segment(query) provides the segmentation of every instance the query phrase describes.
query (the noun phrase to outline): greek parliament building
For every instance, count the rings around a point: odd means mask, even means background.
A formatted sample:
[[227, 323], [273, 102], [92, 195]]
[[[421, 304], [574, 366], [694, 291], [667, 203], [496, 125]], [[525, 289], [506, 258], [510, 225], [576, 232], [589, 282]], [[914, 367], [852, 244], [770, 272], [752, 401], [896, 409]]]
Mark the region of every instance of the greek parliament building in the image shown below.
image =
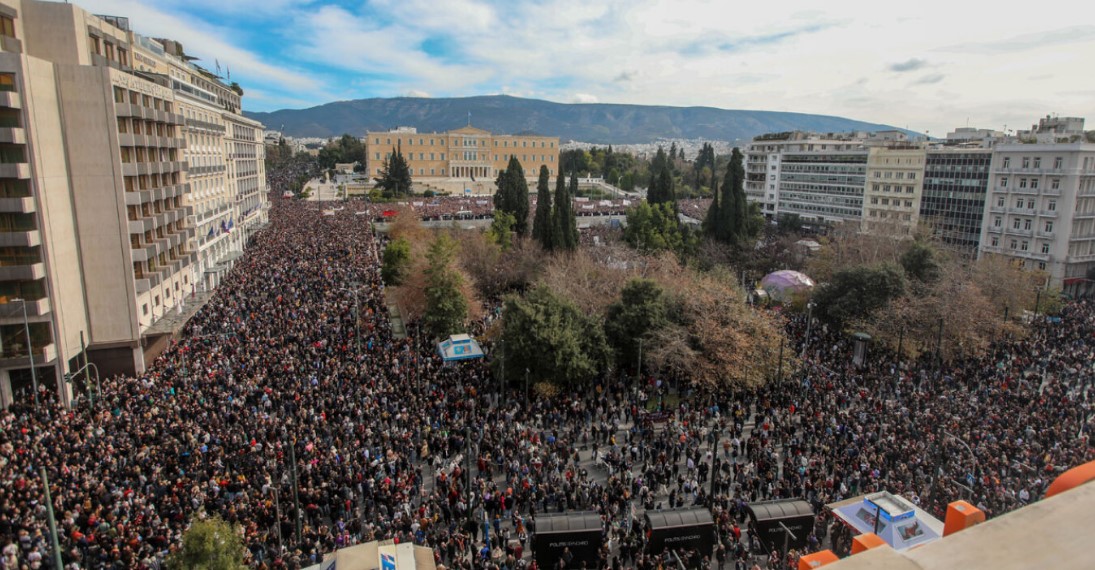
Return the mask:
[[95, 16], [72, 4], [35, 0], [0, 0], [0, 404], [32, 400], [34, 384], [70, 403], [74, 389], [85, 394], [87, 381], [81, 374], [71, 386], [64, 377], [91, 362], [102, 376], [142, 371], [240, 253], [249, 235], [266, 223], [266, 185], [263, 161], [263, 125], [240, 116], [241, 94], [192, 63], [175, 41], [147, 39], [132, 31], [125, 17]]
[[546, 165], [553, 177], [557, 174], [559, 158], [559, 137], [500, 135], [469, 126], [442, 133], [418, 133], [415, 128], [403, 127], [384, 132], [367, 132], [365, 138], [367, 172], [373, 177], [381, 173], [388, 157], [399, 148], [407, 161], [413, 180], [439, 183], [446, 179], [458, 182], [471, 181], [489, 187], [493, 192], [493, 183], [498, 173], [506, 168], [511, 156], [515, 156], [522, 166], [528, 179], [536, 179], [541, 165]]

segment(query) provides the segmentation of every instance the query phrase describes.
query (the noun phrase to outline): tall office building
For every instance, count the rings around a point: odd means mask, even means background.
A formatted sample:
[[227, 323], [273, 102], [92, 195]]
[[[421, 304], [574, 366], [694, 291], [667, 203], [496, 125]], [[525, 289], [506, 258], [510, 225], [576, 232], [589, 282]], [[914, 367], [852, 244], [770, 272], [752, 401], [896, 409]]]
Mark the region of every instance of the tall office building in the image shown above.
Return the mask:
[[[145, 48], [124, 17], [97, 17], [71, 4], [33, 0], [0, 0], [0, 189], [0, 360], [0, 404], [29, 397], [29, 387], [35, 382], [67, 401], [73, 395], [63, 376], [80, 368], [85, 358], [96, 364], [102, 374], [137, 371], [164, 346], [171, 331], [162, 322], [166, 315], [179, 312], [201, 278], [197, 265], [200, 248], [197, 213], [206, 205], [191, 192], [188, 158], [193, 156], [189, 145], [196, 123], [188, 111], [194, 105], [180, 94], [186, 81], [166, 56]], [[255, 204], [255, 193], [245, 194], [262, 172], [250, 165], [252, 154], [261, 162], [261, 126], [245, 120], [240, 125], [254, 130], [255, 147], [249, 147], [234, 160], [218, 155], [228, 172], [235, 163], [236, 180], [225, 180], [224, 191], [209, 195], [229, 204], [229, 220], [240, 220], [240, 203]], [[239, 115], [238, 97], [208, 105], [222, 123]], [[181, 65], [192, 71], [190, 87], [198, 75], [210, 85], [224, 85], [194, 66]], [[201, 141], [203, 145], [238, 143], [252, 134], [241, 129], [240, 139], [223, 142], [215, 138]]]
[[923, 190], [920, 205], [920, 222], [942, 241], [969, 255], [976, 255], [980, 241], [981, 227], [986, 205], [992, 150], [988, 148], [940, 148], [927, 150], [923, 177]]
[[781, 214], [798, 214], [804, 221], [827, 222], [859, 221], [862, 215], [868, 151], [865, 142], [865, 136], [855, 135], [840, 137], [795, 132], [760, 136], [746, 148], [746, 178], [745, 191], [748, 200], [761, 203], [762, 213], [769, 217]]

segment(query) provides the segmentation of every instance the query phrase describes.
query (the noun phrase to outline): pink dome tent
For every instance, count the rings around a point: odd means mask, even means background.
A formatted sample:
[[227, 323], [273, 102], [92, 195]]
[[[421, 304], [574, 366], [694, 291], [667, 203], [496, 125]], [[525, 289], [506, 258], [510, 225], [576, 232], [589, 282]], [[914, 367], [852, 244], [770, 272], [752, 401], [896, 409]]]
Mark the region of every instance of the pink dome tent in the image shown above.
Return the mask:
[[781, 303], [789, 301], [796, 296], [807, 293], [812, 290], [815, 285], [814, 281], [804, 274], [793, 270], [780, 270], [767, 275], [760, 281], [760, 289], [764, 290], [772, 301]]

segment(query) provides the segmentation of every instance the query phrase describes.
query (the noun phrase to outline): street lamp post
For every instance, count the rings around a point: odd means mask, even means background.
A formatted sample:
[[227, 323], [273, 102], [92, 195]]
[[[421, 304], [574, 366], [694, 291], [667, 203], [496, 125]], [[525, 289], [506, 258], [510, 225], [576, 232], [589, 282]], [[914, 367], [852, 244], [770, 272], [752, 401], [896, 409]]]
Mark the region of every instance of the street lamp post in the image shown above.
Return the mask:
[[805, 359], [809, 344], [812, 325], [812, 310], [816, 305], [812, 300], [807, 304], [808, 314], [808, 318], [806, 335], [800, 357]]
[[40, 470], [40, 475], [44, 491], [49, 527], [51, 535], [51, 539], [55, 569], [58, 570], [63, 570], [63, 564], [59, 542], [58, 533], [52, 500], [49, 488], [49, 483], [45, 469], [43, 466]]
[[37, 412], [39, 408], [38, 390], [39, 391], [33, 353], [33, 347], [31, 343], [31, 338], [29, 330], [29, 322], [26, 307], [26, 300], [21, 298], [12, 298], [10, 302], [19, 302], [22, 307], [25, 337], [30, 365], [32, 380], [34, 407]]
[[[979, 461], [974, 451], [964, 440], [949, 432], [944, 430], [942, 433], [946, 436], [956, 441], [968, 451], [974, 463], [974, 468], [979, 470]], [[971, 493], [971, 501], [973, 498], [973, 489], [968, 489]]]

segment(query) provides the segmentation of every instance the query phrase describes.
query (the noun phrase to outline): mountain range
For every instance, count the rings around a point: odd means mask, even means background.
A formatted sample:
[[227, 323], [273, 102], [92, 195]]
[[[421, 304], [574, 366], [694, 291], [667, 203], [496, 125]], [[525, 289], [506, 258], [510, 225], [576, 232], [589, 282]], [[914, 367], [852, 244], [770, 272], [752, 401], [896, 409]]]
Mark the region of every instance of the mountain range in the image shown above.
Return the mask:
[[279, 130], [291, 137], [332, 137], [347, 133], [362, 137], [366, 131], [382, 131], [401, 126], [415, 127], [420, 132], [443, 132], [469, 124], [500, 134], [535, 134], [559, 137], [563, 142], [578, 141], [601, 144], [639, 144], [667, 138], [746, 141], [759, 134], [798, 130], [819, 132], [876, 131], [895, 127], [834, 116], [774, 111], [730, 110], [707, 107], [683, 107], [590, 103], [566, 104], [501, 95], [457, 98], [375, 98], [334, 102], [306, 109], [265, 112], [245, 112], [246, 116], [264, 123], [268, 129]]

